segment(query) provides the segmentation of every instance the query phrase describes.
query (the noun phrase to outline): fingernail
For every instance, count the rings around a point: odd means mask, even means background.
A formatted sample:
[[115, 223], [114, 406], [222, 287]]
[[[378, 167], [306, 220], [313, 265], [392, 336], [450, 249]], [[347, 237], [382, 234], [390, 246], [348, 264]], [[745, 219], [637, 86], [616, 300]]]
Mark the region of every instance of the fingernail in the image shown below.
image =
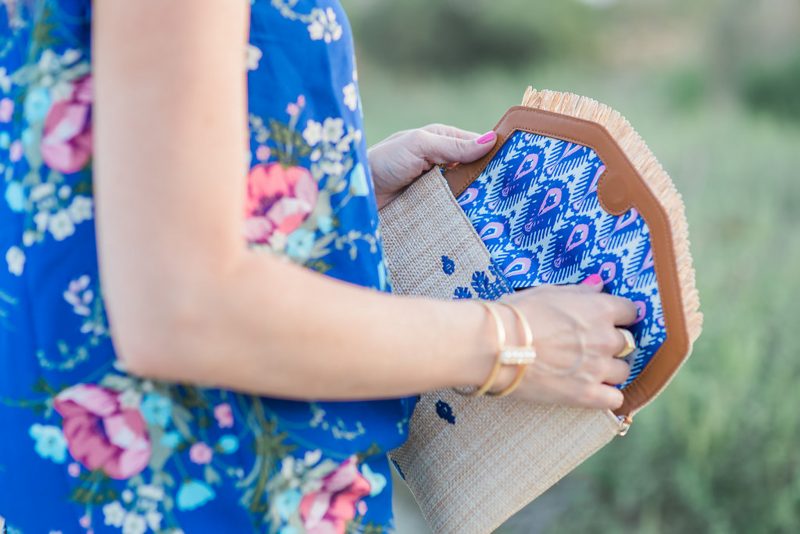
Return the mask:
[[480, 145], [487, 144], [495, 140], [497, 134], [493, 131], [489, 131], [476, 139], [476, 143]]
[[598, 274], [592, 274], [585, 279], [580, 283], [583, 285], [597, 285], [603, 283], [602, 277]]

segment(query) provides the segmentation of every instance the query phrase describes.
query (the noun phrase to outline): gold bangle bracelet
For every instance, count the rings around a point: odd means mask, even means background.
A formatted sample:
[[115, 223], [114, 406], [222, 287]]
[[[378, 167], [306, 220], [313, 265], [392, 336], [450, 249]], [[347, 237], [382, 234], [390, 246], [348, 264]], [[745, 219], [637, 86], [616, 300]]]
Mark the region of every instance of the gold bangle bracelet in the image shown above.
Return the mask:
[[457, 388], [453, 388], [454, 391], [465, 396], [478, 397], [487, 393], [491, 388], [499, 373], [502, 366], [501, 359], [501, 355], [505, 346], [506, 336], [506, 332], [501, 318], [493, 304], [483, 301], [478, 301], [487, 311], [494, 321], [497, 335], [498, 346], [496, 358], [492, 369], [489, 375], [483, 384], [473, 391], [464, 391]]
[[521, 327], [525, 344], [521, 347], [504, 348], [500, 356], [501, 363], [512, 364], [517, 366], [517, 372], [512, 382], [507, 386], [498, 392], [488, 391], [487, 395], [495, 397], [503, 397], [508, 395], [515, 391], [521, 383], [525, 375], [527, 367], [530, 364], [536, 359], [536, 352], [533, 346], [533, 335], [528, 321], [516, 306], [506, 303], [498, 303], [510, 309], [516, 317]]
[[497, 392], [491, 391], [485, 393], [490, 396], [498, 398], [507, 396], [513, 392], [518, 388], [522, 381], [525, 375], [528, 364], [520, 364], [522, 365], [517, 365], [518, 369], [514, 379], [510, 384], [503, 389]]

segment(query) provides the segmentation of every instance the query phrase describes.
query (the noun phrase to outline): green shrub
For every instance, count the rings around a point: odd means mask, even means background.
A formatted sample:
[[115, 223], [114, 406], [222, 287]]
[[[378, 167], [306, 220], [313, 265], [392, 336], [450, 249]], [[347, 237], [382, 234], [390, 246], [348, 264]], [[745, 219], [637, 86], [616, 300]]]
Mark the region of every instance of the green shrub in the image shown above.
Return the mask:
[[800, 51], [793, 57], [779, 64], [767, 66], [761, 65], [755, 65], [749, 68], [743, 77], [742, 86], [740, 91], [744, 101], [751, 109], [762, 112], [766, 112], [784, 120], [795, 121], [800, 121]]
[[397, 69], [418, 72], [443, 72], [449, 74], [465, 69], [475, 69], [487, 66], [505, 68], [531, 64], [577, 49], [592, 50], [589, 37], [593, 33], [585, 30], [596, 12], [577, 2], [547, 2], [543, 0], [505, 0], [501, 2], [485, 0], [431, 2], [427, 0], [402, 0], [377, 2], [359, 7], [355, 6], [349, 10], [354, 29], [358, 35], [361, 52], [368, 55], [372, 60]]

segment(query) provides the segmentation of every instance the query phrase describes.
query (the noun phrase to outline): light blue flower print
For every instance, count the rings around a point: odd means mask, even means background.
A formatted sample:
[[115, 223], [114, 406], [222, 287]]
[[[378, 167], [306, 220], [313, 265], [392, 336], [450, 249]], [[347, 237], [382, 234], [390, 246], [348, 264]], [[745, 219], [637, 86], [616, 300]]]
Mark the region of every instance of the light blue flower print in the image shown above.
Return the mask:
[[51, 459], [54, 463], [62, 464], [67, 460], [67, 443], [64, 437], [61, 429], [55, 426], [47, 425], [35, 424], [30, 427], [29, 434], [36, 441], [34, 449], [39, 456], [46, 459]]
[[195, 480], [190, 480], [183, 483], [180, 487], [177, 494], [177, 508], [182, 511], [193, 510], [198, 508], [204, 505], [217, 496], [214, 490], [207, 484], [201, 481]]
[[329, 216], [325, 215], [321, 215], [317, 217], [317, 225], [320, 231], [324, 233], [329, 233], [333, 228], [333, 219]]
[[302, 261], [306, 259], [310, 254], [315, 242], [315, 234], [307, 229], [301, 228], [288, 235], [286, 252], [291, 258]]
[[367, 196], [369, 193], [369, 185], [367, 179], [367, 175], [365, 170], [363, 164], [359, 163], [353, 168], [351, 175], [350, 190], [352, 195], [357, 196]]
[[17, 182], [10, 182], [6, 188], [5, 195], [5, 200], [13, 212], [22, 212], [25, 207], [25, 196], [23, 186]]
[[227, 434], [220, 437], [218, 441], [217, 445], [221, 451], [225, 454], [232, 454], [236, 452], [239, 448], [239, 439], [235, 435]]
[[177, 432], [173, 431], [167, 433], [163, 435], [160, 441], [161, 444], [171, 449], [175, 449], [182, 441], [182, 436]]
[[300, 505], [302, 499], [302, 495], [298, 489], [292, 489], [281, 493], [276, 496], [274, 502], [275, 509], [282, 520], [286, 520], [294, 514]]
[[378, 289], [385, 290], [387, 286], [387, 271], [385, 263], [382, 259], [378, 267], [379, 283]]
[[367, 464], [362, 464], [361, 470], [364, 477], [370, 484], [370, 496], [373, 497], [381, 493], [387, 484], [387, 480], [385, 476], [379, 473], [375, 473]]
[[41, 166], [43, 161], [40, 148], [41, 140], [41, 130], [34, 131], [32, 128], [26, 128], [21, 135], [21, 140], [24, 150], [25, 156], [30, 166], [36, 168]]
[[163, 428], [167, 427], [171, 419], [172, 409], [172, 401], [168, 398], [158, 393], [151, 392], [145, 395], [141, 403], [141, 411], [144, 418], [147, 422], [153, 425], [157, 425]]
[[36, 87], [28, 92], [24, 102], [24, 116], [28, 123], [35, 124], [44, 120], [51, 106], [51, 99], [48, 90], [40, 87]]

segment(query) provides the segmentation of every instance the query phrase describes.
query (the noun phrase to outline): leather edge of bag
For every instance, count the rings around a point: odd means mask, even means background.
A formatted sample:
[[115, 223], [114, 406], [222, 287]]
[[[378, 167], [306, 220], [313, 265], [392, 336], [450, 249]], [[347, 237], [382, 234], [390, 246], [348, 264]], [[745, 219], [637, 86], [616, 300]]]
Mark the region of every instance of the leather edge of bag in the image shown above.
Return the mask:
[[445, 176], [452, 193], [456, 198], [480, 175], [511, 135], [516, 131], [524, 131], [571, 142], [592, 148], [607, 167], [598, 182], [598, 198], [604, 210], [613, 215], [620, 215], [635, 207], [649, 227], [657, 280], [660, 291], [667, 334], [665, 341], [639, 376], [623, 390], [624, 402], [614, 413], [621, 416], [629, 415], [644, 405], [664, 387], [689, 355], [691, 344], [685, 318], [671, 228], [665, 209], [607, 130], [599, 124], [574, 117], [522, 106], [516, 106], [509, 109], [494, 128], [498, 138], [495, 147], [487, 155], [473, 163], [460, 165], [448, 171]]

